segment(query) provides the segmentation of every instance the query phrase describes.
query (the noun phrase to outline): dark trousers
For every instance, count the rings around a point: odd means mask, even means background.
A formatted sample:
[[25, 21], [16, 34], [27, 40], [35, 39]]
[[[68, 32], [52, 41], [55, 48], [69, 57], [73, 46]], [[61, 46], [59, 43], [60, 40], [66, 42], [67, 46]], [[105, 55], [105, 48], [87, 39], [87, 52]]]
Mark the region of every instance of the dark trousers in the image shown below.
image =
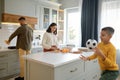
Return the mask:
[[98, 80], [116, 80], [119, 75], [119, 71], [115, 70], [117, 71], [111, 70], [106, 70], [102, 72], [101, 75], [100, 79]]

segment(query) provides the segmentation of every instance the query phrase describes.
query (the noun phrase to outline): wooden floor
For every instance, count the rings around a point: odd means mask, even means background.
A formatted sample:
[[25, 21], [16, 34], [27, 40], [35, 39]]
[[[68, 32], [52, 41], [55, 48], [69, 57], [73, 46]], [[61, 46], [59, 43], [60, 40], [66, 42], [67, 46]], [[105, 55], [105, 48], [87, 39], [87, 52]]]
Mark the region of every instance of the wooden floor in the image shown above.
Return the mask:
[[120, 80], [120, 74], [118, 78], [117, 80]]
[[[7, 79], [10, 80], [14, 80], [14, 78], [9, 78], [11, 79]], [[117, 80], [120, 80], [120, 74], [118, 78]]]

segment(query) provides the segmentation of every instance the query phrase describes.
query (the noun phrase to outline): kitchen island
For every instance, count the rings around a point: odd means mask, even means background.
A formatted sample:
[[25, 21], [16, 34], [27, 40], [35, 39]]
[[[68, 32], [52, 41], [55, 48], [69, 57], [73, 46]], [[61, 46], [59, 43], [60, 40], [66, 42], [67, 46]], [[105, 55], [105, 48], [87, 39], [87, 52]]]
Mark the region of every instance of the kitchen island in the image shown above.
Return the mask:
[[[25, 72], [25, 80], [98, 80], [99, 76], [100, 76], [100, 72], [99, 67], [97, 62], [97, 58], [96, 60], [84, 62], [84, 61], [80, 59], [80, 56], [81, 54], [64, 53], [60, 53], [48, 52], [44, 53], [43, 52], [36, 54], [32, 54], [25, 56], [25, 69], [26, 67]], [[86, 56], [90, 55], [93, 53], [91, 52], [83, 52], [82, 54]], [[88, 73], [89, 71], [89, 75]]]

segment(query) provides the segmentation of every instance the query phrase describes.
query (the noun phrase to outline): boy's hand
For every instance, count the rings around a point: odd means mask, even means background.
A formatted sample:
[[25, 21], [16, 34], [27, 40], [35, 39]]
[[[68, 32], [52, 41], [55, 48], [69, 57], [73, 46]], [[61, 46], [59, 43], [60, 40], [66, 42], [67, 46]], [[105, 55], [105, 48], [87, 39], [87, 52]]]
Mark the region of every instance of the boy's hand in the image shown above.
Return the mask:
[[7, 40], [5, 40], [5, 43], [8, 45], [11, 43]]
[[89, 58], [82, 55], [81, 54], [80, 58], [85, 61], [89, 60]]
[[96, 54], [101, 55], [102, 53], [102, 51], [97, 47], [96, 46], [93, 50]]
[[106, 57], [101, 50], [97, 47], [95, 48], [94, 48], [93, 52], [94, 50], [95, 54], [97, 54], [98, 56], [102, 56], [101, 57], [104, 61]]

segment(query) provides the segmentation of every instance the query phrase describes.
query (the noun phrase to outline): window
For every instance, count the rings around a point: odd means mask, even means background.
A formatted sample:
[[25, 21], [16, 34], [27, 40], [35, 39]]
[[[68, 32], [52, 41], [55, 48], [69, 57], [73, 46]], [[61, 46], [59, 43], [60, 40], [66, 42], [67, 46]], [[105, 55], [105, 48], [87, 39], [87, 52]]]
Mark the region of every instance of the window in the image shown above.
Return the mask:
[[120, 48], [120, 34], [119, 36], [120, 31], [119, 26], [120, 28], [120, 0], [99, 0], [102, 1], [101, 4], [101, 9], [100, 11], [101, 13], [100, 12], [101, 16], [100, 24], [101, 28], [105, 27], [106, 26], [110, 26], [114, 28], [115, 30], [115, 32], [111, 40], [111, 41], [115, 46], [116, 48]]
[[67, 22], [65, 22], [66, 24], [65, 23], [66, 28], [65, 30], [66, 32], [65, 40], [66, 39], [65, 41], [67, 41], [64, 43], [69, 44], [73, 44], [77, 46], [80, 46], [80, 38], [81, 34], [80, 31], [81, 33], [80, 28], [80, 18], [79, 9], [77, 8], [72, 8], [64, 10], [66, 11], [66, 15], [65, 13], [66, 17], [65, 21]]

